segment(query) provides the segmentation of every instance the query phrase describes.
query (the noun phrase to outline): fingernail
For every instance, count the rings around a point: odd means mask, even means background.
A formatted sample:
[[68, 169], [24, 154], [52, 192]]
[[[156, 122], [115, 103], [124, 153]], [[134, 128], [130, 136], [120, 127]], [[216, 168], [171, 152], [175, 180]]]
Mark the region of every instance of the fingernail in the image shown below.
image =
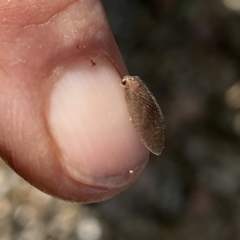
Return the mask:
[[60, 162], [65, 173], [75, 180], [86, 184], [111, 188], [121, 187], [130, 184], [141, 172], [145, 166], [148, 160], [148, 152], [141, 142], [131, 122], [124, 99], [123, 90], [120, 84], [120, 76], [112, 65], [105, 59], [84, 59], [76, 61], [64, 67], [58, 75], [54, 82], [50, 97], [49, 110], [47, 117], [50, 131], [60, 153]]

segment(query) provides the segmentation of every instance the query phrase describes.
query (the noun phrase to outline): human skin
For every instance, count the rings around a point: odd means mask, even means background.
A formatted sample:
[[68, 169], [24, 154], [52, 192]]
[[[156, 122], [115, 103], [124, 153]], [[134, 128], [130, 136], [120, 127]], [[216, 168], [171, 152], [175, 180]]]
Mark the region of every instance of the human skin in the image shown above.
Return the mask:
[[112, 197], [125, 189], [135, 181], [144, 168], [148, 160], [148, 152], [139, 139], [130, 121], [120, 81], [122, 77], [128, 74], [113, 37], [100, 2], [96, 0], [55, 0], [51, 1], [27, 0], [0, 0], [0, 151], [0, 155], [9, 166], [32, 185], [49, 194], [65, 200], [88, 203], [102, 200]]

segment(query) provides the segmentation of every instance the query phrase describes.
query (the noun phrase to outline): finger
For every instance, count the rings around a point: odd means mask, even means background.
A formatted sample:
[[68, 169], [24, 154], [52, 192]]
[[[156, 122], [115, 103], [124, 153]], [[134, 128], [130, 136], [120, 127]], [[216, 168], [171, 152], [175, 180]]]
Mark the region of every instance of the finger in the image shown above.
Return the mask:
[[30, 183], [49, 194], [68, 200], [86, 202], [96, 201], [111, 197], [129, 186], [140, 174], [148, 160], [148, 152], [139, 139], [130, 121], [123, 95], [122, 89], [119, 85], [121, 77], [127, 73], [110, 31], [102, 8], [99, 2], [94, 0], [84, 1], [36, 1], [25, 0], [20, 3], [11, 1], [1, 7], [0, 44], [2, 49], [0, 59], [0, 152], [6, 162], [19, 174]]

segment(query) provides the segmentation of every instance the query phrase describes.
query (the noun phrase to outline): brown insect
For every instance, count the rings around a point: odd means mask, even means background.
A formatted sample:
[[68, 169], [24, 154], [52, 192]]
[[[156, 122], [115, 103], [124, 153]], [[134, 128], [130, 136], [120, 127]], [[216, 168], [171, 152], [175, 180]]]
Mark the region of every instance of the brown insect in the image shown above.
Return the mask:
[[95, 62], [91, 59], [90, 59], [92, 67], [96, 66], [96, 62]]
[[164, 147], [165, 139], [165, 131], [164, 118], [160, 108], [154, 97], [142, 80], [137, 76], [126, 76], [122, 79], [121, 83], [124, 88], [125, 99], [130, 116], [132, 122], [136, 130], [142, 141], [149, 151], [157, 155], [160, 155]]

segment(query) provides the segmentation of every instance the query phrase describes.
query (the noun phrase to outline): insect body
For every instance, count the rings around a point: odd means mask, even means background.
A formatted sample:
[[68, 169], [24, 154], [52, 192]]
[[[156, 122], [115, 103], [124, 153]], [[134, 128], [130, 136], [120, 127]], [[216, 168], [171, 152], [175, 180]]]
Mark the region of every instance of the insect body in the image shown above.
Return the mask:
[[152, 94], [142, 80], [137, 76], [125, 76], [122, 80], [122, 85], [124, 89], [125, 100], [128, 108], [131, 120], [136, 130], [142, 141], [149, 151], [157, 155], [160, 155], [164, 147], [165, 139], [165, 131], [164, 118], [160, 108], [158, 104]]

